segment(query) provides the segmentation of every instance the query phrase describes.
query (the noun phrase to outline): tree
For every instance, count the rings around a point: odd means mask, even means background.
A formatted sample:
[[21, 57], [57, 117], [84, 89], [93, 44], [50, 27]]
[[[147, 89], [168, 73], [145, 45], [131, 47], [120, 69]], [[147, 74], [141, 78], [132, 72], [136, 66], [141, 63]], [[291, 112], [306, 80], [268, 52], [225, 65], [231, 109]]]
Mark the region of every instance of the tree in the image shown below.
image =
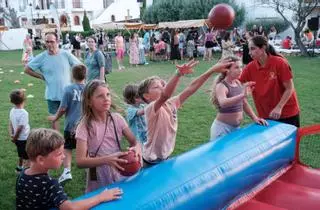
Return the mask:
[[155, 0], [152, 6], [146, 8], [142, 17], [143, 21], [147, 23], [156, 23], [166, 21], [191, 20], [189, 19], [206, 19], [211, 8], [215, 5], [219, 3], [226, 3], [231, 5], [234, 9], [236, 13], [236, 18], [234, 22], [234, 26], [239, 26], [244, 20], [245, 15], [245, 11], [244, 7], [239, 6], [232, 0], [160, 0]]
[[84, 11], [84, 15], [82, 23], [83, 27], [83, 30], [86, 31], [90, 31], [91, 29], [89, 20], [87, 16], [86, 11]]
[[7, 20], [9, 22], [10, 22], [12, 28], [20, 28], [19, 16], [18, 18], [17, 13], [15, 9], [14, 8], [10, 8], [6, 9], [2, 7], [0, 7], [0, 13], [4, 14], [3, 15], [3, 18]]
[[[306, 24], [306, 19], [319, 4], [320, 0], [269, 0], [267, 6], [273, 8], [294, 31], [295, 39], [295, 41], [299, 48], [301, 52], [301, 54], [305, 56], [310, 55], [307, 50], [306, 46], [303, 43], [300, 37], [301, 33], [304, 28]], [[293, 19], [288, 18], [285, 14], [289, 13], [287, 12], [291, 12], [293, 15]]]

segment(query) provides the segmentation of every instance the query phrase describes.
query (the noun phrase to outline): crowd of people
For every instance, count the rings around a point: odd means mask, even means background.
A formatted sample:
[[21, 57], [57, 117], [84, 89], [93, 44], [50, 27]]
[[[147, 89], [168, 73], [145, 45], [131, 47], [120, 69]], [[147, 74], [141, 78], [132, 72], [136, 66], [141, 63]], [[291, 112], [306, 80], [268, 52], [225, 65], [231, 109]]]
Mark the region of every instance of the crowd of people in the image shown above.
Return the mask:
[[[45, 93], [49, 114], [48, 119], [52, 124], [52, 129], [42, 128], [30, 130], [28, 111], [24, 110], [25, 98], [24, 90], [13, 90], [9, 96], [13, 107], [10, 112], [10, 135], [17, 148], [19, 158], [17, 170], [19, 174], [16, 190], [17, 209], [35, 208], [44, 209], [55, 207], [62, 209], [69, 209], [82, 207], [89, 208], [101, 202], [119, 199], [122, 193], [121, 188], [106, 190], [91, 199], [71, 203], [64, 192], [61, 183], [72, 179], [71, 167], [72, 151], [76, 151], [76, 163], [78, 167], [86, 169], [86, 192], [90, 192], [99, 188], [124, 179], [119, 171], [124, 170], [120, 164], [127, 162], [120, 157], [126, 154], [121, 148], [121, 140], [128, 140], [129, 150], [134, 151], [136, 159], [142, 162], [145, 169], [168, 159], [174, 150], [178, 125], [178, 111], [186, 101], [191, 96], [214, 74], [218, 74], [212, 85], [211, 101], [218, 111], [210, 130], [210, 140], [213, 141], [239, 128], [245, 112], [254, 122], [263, 126], [268, 126], [267, 118], [300, 127], [299, 115], [300, 111], [294, 86], [292, 70], [286, 59], [275, 51], [261, 26], [259, 29], [245, 32], [240, 36], [238, 30], [227, 32], [208, 30], [203, 37], [205, 49], [204, 60], [212, 60], [212, 48], [218, 45], [222, 47], [222, 55], [220, 60], [195, 79], [179, 94], [173, 96], [182, 76], [192, 74], [199, 61], [194, 60], [195, 50], [200, 39], [197, 30], [190, 30], [186, 36], [182, 30], [163, 31], [158, 33], [145, 32], [144, 37], [139, 37], [138, 33], [133, 33], [129, 42], [129, 59], [132, 66], [139, 65], [144, 54], [148, 54], [152, 59], [171, 59], [173, 63], [187, 55], [190, 61], [180, 65], [176, 64], [176, 70], [172, 77], [167, 81], [155, 76], [147, 78], [136, 84], [129, 84], [124, 87], [123, 94], [124, 101], [127, 105], [126, 118], [112, 108], [116, 106], [112, 100], [110, 88], [105, 79], [105, 69], [104, 42], [93, 36], [86, 38], [88, 47], [82, 64], [77, 53], [73, 54], [58, 47], [59, 39], [55, 33], [47, 33], [45, 37], [46, 50], [33, 58], [24, 62], [26, 74], [44, 81], [46, 86]], [[126, 46], [124, 38], [120, 31], [115, 38], [115, 47], [119, 70], [124, 70], [123, 61]], [[63, 163], [64, 170], [58, 180], [51, 178], [47, 170], [59, 168]], [[235, 55], [232, 49], [237, 44], [243, 45], [243, 59]], [[59, 133], [59, 119], [65, 115], [64, 136]], [[252, 94], [257, 113], [254, 112], [246, 99]], [[31, 44], [27, 40], [24, 54]], [[144, 57], [144, 64], [148, 63]]]

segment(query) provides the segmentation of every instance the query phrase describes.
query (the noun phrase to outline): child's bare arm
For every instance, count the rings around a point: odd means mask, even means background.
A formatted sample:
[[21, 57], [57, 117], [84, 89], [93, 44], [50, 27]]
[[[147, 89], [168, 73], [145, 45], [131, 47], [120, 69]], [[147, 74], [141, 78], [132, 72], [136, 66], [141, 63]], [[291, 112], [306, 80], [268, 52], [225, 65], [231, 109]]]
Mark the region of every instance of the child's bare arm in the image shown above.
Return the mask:
[[[232, 105], [242, 100], [246, 99], [246, 98], [252, 91], [254, 87], [255, 83], [256, 82], [248, 82], [244, 84], [243, 85], [243, 93], [240, 94], [229, 98], [227, 98], [227, 89], [224, 84], [218, 84], [216, 88], [216, 96], [218, 100], [220, 108], [221, 107], [227, 107]], [[239, 83], [240, 85], [240, 81], [236, 81]]]
[[17, 141], [19, 137], [19, 136], [21, 133], [24, 127], [25, 126], [22, 125], [18, 126], [18, 127], [15, 134], [12, 139], [13, 142]]
[[123, 194], [122, 190], [119, 188], [112, 188], [114, 189], [106, 190], [102, 191], [101, 193], [93, 197], [79, 201], [72, 202], [68, 200], [62, 203], [59, 207], [60, 210], [86, 210], [91, 208], [103, 202], [106, 202], [114, 200], [120, 199], [122, 194]]
[[141, 145], [136, 139], [136, 138], [132, 132], [129, 127], [128, 127], [123, 130], [123, 133], [125, 137], [126, 137], [130, 145], [130, 148], [127, 149], [132, 150], [135, 152], [136, 156], [140, 157], [141, 159], [142, 155], [142, 150]]
[[248, 102], [246, 98], [245, 97], [243, 107], [244, 111], [254, 122], [258, 124], [267, 126], [268, 124], [268, 123], [265, 119], [261, 118], [258, 117], [254, 112], [251, 106]]
[[14, 130], [11, 122], [12, 121], [9, 121], [8, 130], [9, 135], [12, 139], [13, 137]]
[[228, 90], [223, 84], [219, 83], [216, 87], [216, 97], [218, 101], [219, 106], [222, 107], [227, 107], [231, 106], [236, 103], [240, 101], [244, 100], [245, 96], [246, 97], [244, 93], [242, 93], [238, 95], [228, 98], [227, 97], [227, 92]]
[[177, 72], [169, 81], [165, 87], [165, 88], [159, 99], [155, 102], [154, 109], [155, 112], [172, 96], [176, 88], [179, 81], [180, 77], [186, 74], [189, 74], [193, 72], [192, 68], [199, 63], [198, 62], [198, 61], [191, 60], [191, 61], [185, 64], [181, 65], [177, 65]]
[[159, 98], [159, 99], [156, 100], [154, 107], [154, 111], [157, 112], [164, 103], [171, 97], [174, 92], [179, 81], [180, 76], [178, 75], [174, 75], [169, 81], [166, 86], [164, 91]]
[[76, 152], [76, 162], [78, 167], [81, 168], [91, 168], [103, 165], [110, 165], [121, 170], [125, 170], [117, 163], [126, 163], [127, 161], [123, 159], [119, 158], [122, 156], [128, 154], [128, 152], [118, 152], [103, 156], [95, 157], [89, 157], [87, 154], [87, 142], [82, 140], [77, 139]]
[[187, 98], [188, 98], [198, 90], [210, 77], [213, 73], [217, 73], [227, 71], [226, 67], [231, 64], [232, 64], [232, 62], [224, 61], [222, 61], [213, 66], [208, 70], [197, 78], [191, 82], [191, 84], [180, 94], [179, 95], [180, 103], [183, 104]]
[[54, 122], [58, 121], [66, 112], [66, 109], [61, 107], [60, 106], [56, 114], [52, 116], [48, 116], [48, 120]]

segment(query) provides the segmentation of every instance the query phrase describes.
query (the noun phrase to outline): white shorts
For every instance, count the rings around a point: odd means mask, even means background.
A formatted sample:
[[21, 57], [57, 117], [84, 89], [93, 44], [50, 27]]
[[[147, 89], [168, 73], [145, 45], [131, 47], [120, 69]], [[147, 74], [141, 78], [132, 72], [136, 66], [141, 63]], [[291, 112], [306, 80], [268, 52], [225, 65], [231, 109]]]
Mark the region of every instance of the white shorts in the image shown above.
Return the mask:
[[240, 128], [240, 126], [234, 126], [220, 121], [215, 119], [212, 124], [210, 132], [210, 141], [217, 139], [217, 138], [225, 135], [232, 132], [233, 131]]

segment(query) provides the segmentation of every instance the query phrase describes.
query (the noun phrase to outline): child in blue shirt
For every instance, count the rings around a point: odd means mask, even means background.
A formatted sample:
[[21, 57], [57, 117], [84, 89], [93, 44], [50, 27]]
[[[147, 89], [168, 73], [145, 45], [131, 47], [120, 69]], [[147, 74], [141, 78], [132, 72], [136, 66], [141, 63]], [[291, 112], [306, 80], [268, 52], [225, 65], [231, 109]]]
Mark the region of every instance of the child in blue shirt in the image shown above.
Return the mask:
[[72, 75], [74, 83], [70, 85], [65, 88], [62, 100], [59, 108], [56, 114], [47, 118], [54, 123], [58, 121], [61, 116], [65, 115], [64, 135], [65, 141], [64, 148], [65, 158], [63, 162], [64, 170], [62, 174], [59, 179], [59, 183], [72, 179], [71, 170], [72, 150], [76, 148], [75, 132], [75, 127], [78, 122], [80, 118], [81, 110], [81, 97], [85, 84], [86, 75], [87, 69], [84, 65], [80, 64], [72, 67]]
[[134, 134], [137, 140], [139, 140], [142, 144], [146, 142], [147, 139], [146, 134], [146, 123], [144, 115], [144, 107], [143, 100], [139, 97], [138, 92], [138, 85], [134, 85], [130, 84], [124, 88], [123, 95], [125, 103], [128, 105], [127, 112], [127, 119], [129, 126], [131, 130]]

